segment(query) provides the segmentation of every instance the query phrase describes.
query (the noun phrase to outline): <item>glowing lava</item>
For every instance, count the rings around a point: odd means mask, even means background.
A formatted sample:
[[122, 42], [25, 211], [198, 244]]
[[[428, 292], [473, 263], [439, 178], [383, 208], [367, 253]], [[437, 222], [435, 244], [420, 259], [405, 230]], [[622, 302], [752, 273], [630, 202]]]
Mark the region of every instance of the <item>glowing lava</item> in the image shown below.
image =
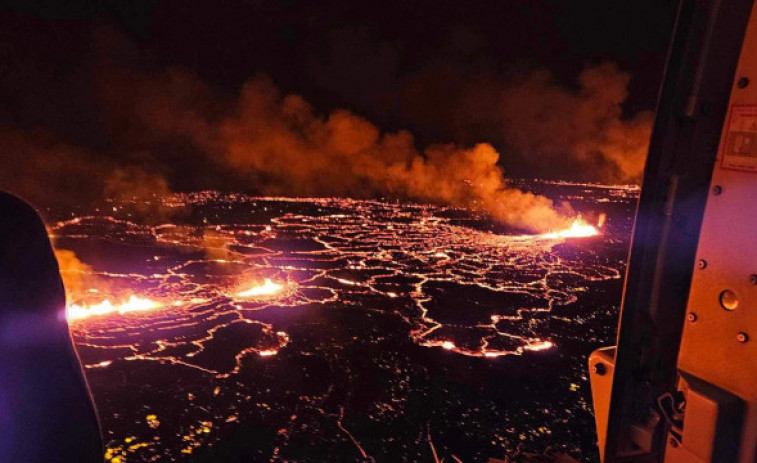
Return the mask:
[[146, 311], [160, 307], [161, 305], [151, 299], [140, 297], [132, 294], [125, 302], [114, 304], [109, 300], [105, 300], [99, 303], [90, 305], [88, 304], [72, 304], [67, 307], [66, 312], [66, 316], [69, 321], [84, 319], [93, 316], [98, 316], [116, 313], [123, 314], [131, 312]]
[[555, 345], [549, 341], [538, 340], [533, 342], [528, 343], [525, 347], [526, 350], [535, 351], [540, 351], [550, 349]]
[[599, 230], [594, 226], [589, 224], [581, 219], [575, 219], [570, 228], [555, 232], [549, 232], [539, 236], [548, 239], [571, 238], [580, 238], [596, 236], [600, 234]]
[[278, 350], [274, 349], [268, 349], [266, 350], [262, 350], [258, 352], [258, 355], [264, 357], [273, 356], [278, 354]]
[[443, 349], [448, 350], [452, 350], [456, 348], [456, 346], [453, 342], [449, 341], [443, 341], [441, 345]]
[[277, 293], [283, 289], [283, 285], [274, 282], [270, 279], [266, 278], [262, 285], [255, 286], [251, 288], [241, 292], [237, 293], [237, 296], [242, 297], [256, 297], [273, 295]]

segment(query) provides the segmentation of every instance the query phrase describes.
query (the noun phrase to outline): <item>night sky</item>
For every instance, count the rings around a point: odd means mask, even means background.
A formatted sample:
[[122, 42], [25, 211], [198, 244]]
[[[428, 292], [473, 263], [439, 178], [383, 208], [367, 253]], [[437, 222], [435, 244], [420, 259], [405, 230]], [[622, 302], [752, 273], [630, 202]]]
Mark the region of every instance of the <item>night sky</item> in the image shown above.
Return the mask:
[[[637, 181], [638, 167], [630, 173], [611, 156], [594, 155], [609, 143], [595, 134], [654, 108], [677, 2], [656, 0], [614, 1], [398, 1], [364, 2], [287, 0], [194, 2], [180, 1], [82, 2], [6, 2], [0, 9], [0, 140], [8, 151], [25, 152], [24, 159], [55, 158], [60, 165], [69, 165], [68, 156], [97, 172], [125, 165], [146, 166], [166, 177], [170, 189], [250, 185], [244, 179], [220, 180], [231, 167], [214, 162], [220, 155], [197, 143], [169, 142], [119, 112], [141, 93], [123, 85], [178, 70], [201, 89], [200, 109], [192, 108], [210, 123], [237, 99], [244, 82], [264, 76], [281, 95], [298, 94], [308, 103], [317, 117], [325, 118], [339, 107], [368, 120], [382, 132], [409, 131], [419, 152], [434, 143], [452, 143], [463, 146], [489, 142], [500, 154], [499, 163], [509, 175], [607, 181]], [[599, 98], [605, 106], [590, 118], [595, 132], [555, 139], [567, 152], [589, 144], [588, 153], [566, 156], [576, 162], [560, 161], [559, 149], [534, 142], [557, 132], [576, 133], [576, 127], [561, 127], [561, 118], [579, 120], [583, 113], [570, 115], [576, 102], [595, 98], [583, 93], [577, 80], [584, 70], [605, 64], [596, 87], [604, 87], [603, 79], [620, 82], [615, 96]], [[555, 97], [543, 96], [531, 106], [529, 96], [505, 109], [513, 95], [527, 95], [522, 88], [556, 90]], [[32, 187], [15, 185], [6, 173], [0, 186], [24, 192]], [[255, 182], [262, 184], [281, 173], [255, 172]], [[532, 122], [519, 124], [519, 115], [534, 107]], [[630, 129], [642, 134], [651, 119], [651, 115]], [[546, 117], [545, 129], [534, 129]], [[11, 161], [10, 166], [21, 166], [22, 160]], [[118, 92], [120, 100], [107, 96]]]

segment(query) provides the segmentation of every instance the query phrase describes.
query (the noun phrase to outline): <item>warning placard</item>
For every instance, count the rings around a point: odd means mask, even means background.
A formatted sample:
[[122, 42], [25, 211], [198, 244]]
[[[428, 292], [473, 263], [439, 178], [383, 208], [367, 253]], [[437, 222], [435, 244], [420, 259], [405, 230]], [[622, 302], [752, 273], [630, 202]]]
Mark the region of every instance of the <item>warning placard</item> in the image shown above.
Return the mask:
[[731, 109], [722, 162], [722, 167], [729, 169], [751, 171], [757, 172], [757, 106], [735, 106]]

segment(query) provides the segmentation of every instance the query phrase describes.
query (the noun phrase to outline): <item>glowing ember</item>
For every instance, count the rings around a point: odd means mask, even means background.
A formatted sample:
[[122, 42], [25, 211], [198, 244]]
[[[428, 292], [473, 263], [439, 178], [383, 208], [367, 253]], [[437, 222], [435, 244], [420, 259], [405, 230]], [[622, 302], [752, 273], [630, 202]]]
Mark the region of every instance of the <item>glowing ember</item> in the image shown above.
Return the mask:
[[278, 293], [283, 287], [283, 285], [274, 282], [270, 279], [265, 279], [263, 284], [251, 288], [241, 292], [237, 293], [237, 296], [242, 297], [256, 297], [272, 295]]
[[453, 350], [456, 347], [454, 343], [450, 341], [443, 341], [441, 345], [443, 349], [449, 350]]
[[257, 355], [265, 357], [272, 356], [278, 354], [278, 351], [274, 349], [270, 349], [266, 350], [262, 350], [257, 353], [259, 354]]
[[540, 235], [541, 237], [550, 239], [569, 238], [579, 238], [596, 236], [600, 234], [599, 230], [594, 226], [587, 223], [581, 219], [575, 219], [570, 228], [556, 232], [551, 232]]
[[67, 319], [70, 321], [88, 318], [88, 317], [105, 315], [115, 313], [123, 314], [131, 312], [151, 310], [160, 307], [160, 304], [150, 299], [140, 297], [135, 295], [131, 295], [128, 300], [122, 303], [114, 304], [109, 300], [105, 300], [99, 303], [90, 305], [86, 304], [72, 304], [67, 307], [66, 312]]
[[525, 350], [536, 351], [540, 351], [550, 349], [555, 345], [549, 341], [543, 341], [539, 340], [539, 341], [532, 342], [525, 346]]

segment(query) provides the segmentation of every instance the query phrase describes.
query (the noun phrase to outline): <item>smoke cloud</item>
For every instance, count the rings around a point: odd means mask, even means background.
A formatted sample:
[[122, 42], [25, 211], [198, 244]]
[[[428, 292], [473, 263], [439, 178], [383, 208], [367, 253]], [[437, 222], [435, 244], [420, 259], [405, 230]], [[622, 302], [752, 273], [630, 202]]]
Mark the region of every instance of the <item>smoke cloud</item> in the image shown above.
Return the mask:
[[73, 251], [65, 249], [55, 249], [54, 251], [66, 292], [66, 296], [68, 304], [86, 297], [91, 297], [96, 300], [102, 297], [102, 294], [117, 294], [119, 290], [117, 283], [102, 276], [97, 274], [90, 265], [83, 263]]
[[93, 277], [91, 276], [92, 268], [78, 259], [74, 252], [66, 249], [56, 249], [55, 254], [67, 294], [69, 301], [74, 294], [78, 295], [83, 293], [91, 287]]
[[[325, 116], [320, 115], [299, 95], [283, 95], [268, 78], [261, 76], [252, 79], [243, 86], [237, 99], [222, 104], [213, 98], [220, 98], [190, 74], [175, 69], [163, 73], [107, 82], [109, 105], [123, 118], [140, 121], [128, 131], [146, 133], [153, 144], [189, 143], [204, 156], [244, 179], [250, 189], [276, 195], [334, 195], [358, 197], [384, 196], [419, 200], [467, 207], [490, 213], [495, 219], [520, 228], [539, 231], [564, 227], [570, 220], [567, 206], [556, 207], [549, 199], [510, 187], [498, 165], [499, 155], [491, 145], [482, 142], [467, 149], [450, 144], [431, 145], [422, 152], [416, 148], [412, 135], [406, 131], [383, 133], [369, 121], [349, 111], [339, 109]], [[223, 108], [209, 113], [207, 108]]]
[[108, 175], [104, 183], [103, 193], [106, 198], [115, 200], [123, 207], [128, 207], [130, 213], [140, 218], [147, 223], [162, 223], [179, 213], [176, 209], [164, 206], [162, 199], [172, 193], [166, 178], [159, 174], [135, 167], [117, 168]]
[[[507, 156], [500, 163], [518, 175], [589, 181], [634, 183], [640, 180], [652, 124], [651, 111], [632, 112], [624, 110], [629, 95], [630, 75], [611, 62], [589, 65], [571, 83], [570, 76], [563, 73], [559, 79], [546, 69], [521, 69], [517, 63], [497, 63], [488, 47], [486, 36], [473, 29], [459, 27], [451, 30], [441, 48], [423, 59], [414, 59], [408, 70], [403, 56], [412, 53], [382, 41], [361, 29], [348, 29], [332, 32], [329, 52], [324, 59], [314, 59], [308, 69], [321, 88], [350, 102], [357, 111], [378, 120], [411, 128], [425, 142], [447, 137], [467, 145], [488, 141]], [[654, 83], [641, 89], [651, 95], [655, 91]]]
[[219, 138], [224, 148], [222, 156], [231, 165], [254, 176], [266, 178], [266, 192], [314, 195], [332, 194], [358, 196], [387, 195], [472, 207], [489, 212], [497, 219], [519, 227], [540, 230], [564, 226], [565, 220], [548, 199], [508, 187], [498, 163], [499, 156], [492, 146], [484, 143], [466, 149], [451, 145], [431, 145], [422, 154], [415, 148], [412, 135], [405, 131], [383, 134], [370, 122], [348, 111], [338, 110], [325, 117], [318, 117], [307, 103], [297, 95], [280, 96], [272, 84], [264, 79], [256, 79], [247, 83], [243, 89], [235, 113], [220, 124]]
[[[504, 174], [502, 164], [523, 163], [535, 168], [565, 169], [563, 178], [576, 178], [569, 172], [586, 171], [607, 181], [634, 181], [640, 177], [651, 124], [651, 113], [641, 113], [626, 119], [622, 110], [630, 76], [608, 63], [581, 72], [576, 89], [560, 86], [546, 70], [502, 80], [491, 73], [466, 79], [440, 79], [432, 67], [403, 79], [397, 94], [412, 107], [419, 100], [428, 115], [434, 112], [428, 102], [440, 96], [446, 81], [461, 87], [444, 107], [454, 107], [449, 133], [465, 144], [430, 144], [421, 150], [410, 131], [383, 132], [367, 119], [343, 108], [321, 114], [300, 95], [282, 93], [270, 78], [260, 75], [247, 81], [236, 94], [225, 93], [180, 67], [151, 72], [134, 46], [110, 28], [95, 31], [92, 50], [84, 66], [73, 74], [88, 76], [91, 101], [82, 107], [97, 107], [99, 124], [92, 142], [82, 143], [56, 133], [15, 128], [0, 131], [8, 168], [0, 170], [0, 187], [15, 191], [36, 204], [84, 204], [106, 196], [133, 203], [134, 213], [161, 221], [169, 214], [151, 199], [168, 194], [173, 189], [227, 188], [274, 195], [384, 197], [417, 200], [465, 207], [489, 213], [494, 219], [519, 228], [540, 232], [568, 226], [573, 214], [568, 205], [557, 205], [545, 197], [511, 187]], [[504, 149], [508, 159], [502, 159], [494, 145]], [[424, 94], [425, 88], [434, 88], [435, 95]], [[438, 85], [424, 85], [436, 79]]]
[[23, 197], [35, 205], [58, 206], [84, 203], [101, 194], [102, 184], [100, 180], [102, 169], [86, 150], [71, 145], [47, 133], [38, 131], [23, 131], [6, 128], [0, 130], [0, 141], [2, 165], [0, 169], [0, 188], [7, 189]]
[[585, 69], [578, 77], [579, 88], [575, 91], [555, 85], [553, 76], [545, 71], [538, 71], [504, 89], [499, 97], [502, 128], [506, 141], [527, 157], [535, 158], [541, 163], [552, 162], [566, 156], [577, 165], [591, 170], [594, 175], [605, 181], [626, 182], [639, 182], [643, 170], [653, 121], [653, 112], [641, 112], [628, 119], [623, 118], [622, 103], [626, 100], [630, 76], [611, 63], [605, 63], [599, 66]]
[[164, 207], [159, 199], [171, 192], [167, 181], [164, 176], [146, 166], [132, 165], [124, 159], [111, 158], [83, 147], [73, 145], [46, 131], [28, 131], [6, 128], [0, 130], [0, 145], [3, 166], [0, 170], [0, 188], [17, 194], [38, 207], [51, 208], [61, 211], [78, 207], [101, 206], [104, 198], [116, 199], [128, 205], [132, 214], [146, 220], [161, 221], [176, 212]]

